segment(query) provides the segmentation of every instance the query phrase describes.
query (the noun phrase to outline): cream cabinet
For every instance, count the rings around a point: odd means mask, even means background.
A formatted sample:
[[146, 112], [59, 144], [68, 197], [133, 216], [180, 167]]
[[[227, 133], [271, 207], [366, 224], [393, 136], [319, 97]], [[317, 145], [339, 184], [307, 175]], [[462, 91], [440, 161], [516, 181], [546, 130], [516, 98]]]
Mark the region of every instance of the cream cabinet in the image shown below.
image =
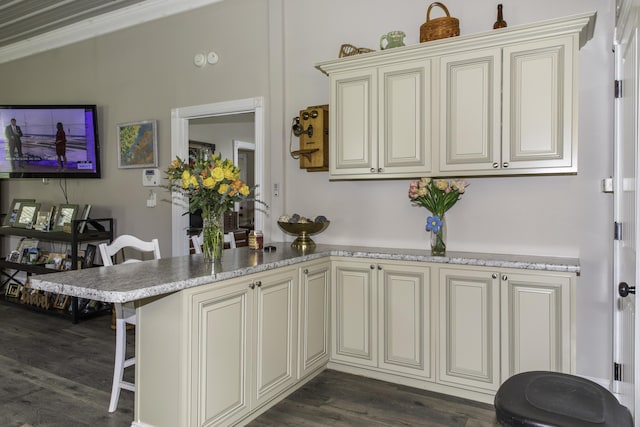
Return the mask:
[[299, 321], [298, 340], [299, 344], [298, 361], [298, 379], [302, 378], [325, 366], [329, 360], [330, 314], [330, 297], [331, 265], [329, 261], [310, 262], [300, 269], [299, 305], [298, 303]]
[[536, 370], [547, 370], [568, 373], [575, 373], [575, 324], [573, 320], [574, 302], [572, 297], [575, 279], [571, 276], [551, 273], [538, 272], [531, 274], [511, 271], [500, 273], [501, 299], [501, 318], [502, 378], [505, 379], [520, 372]]
[[251, 390], [253, 394], [251, 401], [253, 408], [275, 397], [297, 381], [297, 341], [296, 337], [298, 324], [297, 310], [298, 292], [298, 268], [292, 268], [268, 274], [264, 274], [251, 285], [255, 284], [255, 300], [253, 330], [253, 339], [254, 349], [252, 363], [252, 378], [253, 382]]
[[187, 302], [191, 320], [187, 328], [192, 338], [187, 356], [190, 360], [187, 380], [189, 385], [188, 392], [190, 406], [187, 412], [189, 426], [205, 426], [234, 421], [246, 415], [251, 408], [251, 387], [253, 344], [254, 308], [256, 296], [255, 289], [249, 287], [254, 283], [244, 280], [237, 280], [223, 287], [205, 286], [193, 292], [187, 292]]
[[441, 268], [439, 280], [440, 323], [439, 362], [438, 382], [479, 390], [495, 392], [500, 384], [500, 289], [499, 284], [490, 271], [460, 269], [456, 268]]
[[424, 43], [322, 62], [315, 66], [330, 77], [330, 179], [412, 178], [420, 176], [550, 174], [577, 172], [578, 51], [593, 35], [596, 14], [591, 13], [532, 24], [441, 40], [436, 43]]
[[447, 55], [440, 58], [440, 106], [439, 173], [465, 175], [543, 173], [564, 173], [577, 172], [577, 73], [577, 57], [574, 36], [565, 36]]
[[426, 379], [431, 379], [433, 358], [431, 353], [432, 323], [430, 268], [422, 264], [402, 262], [375, 262], [355, 260], [339, 260], [332, 263], [332, 360], [354, 365], [375, 368], [379, 371], [399, 374]]
[[201, 426], [230, 425], [246, 417], [253, 411], [294, 385], [296, 381], [298, 269], [290, 267], [184, 290], [161, 299], [145, 301], [138, 310], [139, 329], [136, 346], [140, 350], [137, 355], [136, 383], [143, 387], [137, 391], [136, 412], [145, 414], [144, 425], [167, 426]]
[[535, 272], [525, 273], [515, 270], [498, 270], [487, 268], [446, 267], [440, 269], [440, 330], [438, 382], [494, 392], [505, 379], [520, 372], [535, 370], [548, 370], [569, 373], [575, 372], [575, 311], [573, 295], [576, 277], [568, 273]]
[[331, 100], [329, 137], [330, 145], [330, 174], [333, 179], [359, 179], [412, 177], [431, 173], [432, 161], [430, 135], [431, 129], [431, 64], [429, 58], [406, 62], [339, 72], [331, 76]]

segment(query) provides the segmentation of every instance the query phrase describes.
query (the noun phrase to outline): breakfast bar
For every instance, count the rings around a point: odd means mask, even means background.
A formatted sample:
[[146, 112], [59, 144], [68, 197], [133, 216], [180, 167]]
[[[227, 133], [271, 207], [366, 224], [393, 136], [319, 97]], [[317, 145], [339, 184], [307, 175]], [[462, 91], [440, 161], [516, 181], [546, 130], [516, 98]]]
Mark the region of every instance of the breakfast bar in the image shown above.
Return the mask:
[[[134, 427], [233, 425], [246, 423], [307, 382], [326, 367], [489, 403], [502, 380], [520, 371], [533, 368], [575, 373], [575, 286], [580, 270], [579, 259], [568, 258], [452, 252], [440, 257], [432, 257], [429, 250], [380, 248], [318, 244], [312, 252], [294, 250], [289, 243], [274, 243], [272, 251], [253, 251], [245, 247], [225, 251], [221, 263], [207, 263], [199, 254], [31, 277], [31, 288], [112, 303], [135, 301], [138, 318], [136, 333], [136, 386]], [[527, 333], [527, 340], [517, 339]]]

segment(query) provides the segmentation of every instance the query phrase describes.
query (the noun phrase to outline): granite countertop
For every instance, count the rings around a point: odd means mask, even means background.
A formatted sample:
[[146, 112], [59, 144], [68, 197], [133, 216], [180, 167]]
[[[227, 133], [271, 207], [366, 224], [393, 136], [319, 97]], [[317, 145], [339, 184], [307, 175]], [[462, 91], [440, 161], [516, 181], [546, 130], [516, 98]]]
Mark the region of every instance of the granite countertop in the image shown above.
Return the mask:
[[142, 262], [31, 276], [30, 283], [32, 288], [50, 292], [107, 302], [127, 302], [161, 295], [214, 282], [331, 256], [339, 256], [380, 260], [393, 260], [520, 269], [576, 273], [580, 272], [579, 259], [566, 258], [462, 252], [449, 252], [443, 257], [432, 256], [428, 250], [329, 245], [319, 245], [311, 252], [305, 253], [292, 249], [289, 243], [271, 243], [277, 250], [270, 252], [257, 252], [245, 247], [225, 251], [222, 261], [214, 266], [203, 261], [202, 255], [189, 255]]

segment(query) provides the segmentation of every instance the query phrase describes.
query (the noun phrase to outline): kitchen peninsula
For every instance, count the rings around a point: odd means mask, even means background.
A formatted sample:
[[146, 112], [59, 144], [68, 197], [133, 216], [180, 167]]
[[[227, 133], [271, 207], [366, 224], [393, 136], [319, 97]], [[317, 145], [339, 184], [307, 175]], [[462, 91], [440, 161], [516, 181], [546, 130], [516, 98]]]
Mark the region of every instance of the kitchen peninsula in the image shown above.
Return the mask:
[[227, 425], [248, 422], [327, 367], [490, 403], [499, 384], [514, 373], [535, 368], [575, 373], [575, 287], [580, 268], [578, 259], [452, 252], [445, 257], [432, 257], [429, 250], [395, 249], [318, 245], [312, 253], [299, 253], [287, 243], [278, 243], [274, 252], [254, 252], [245, 247], [226, 251], [215, 271], [198, 255], [178, 257], [32, 277], [32, 288], [108, 302], [136, 301], [138, 316], [136, 335], [136, 391], [134, 427]]

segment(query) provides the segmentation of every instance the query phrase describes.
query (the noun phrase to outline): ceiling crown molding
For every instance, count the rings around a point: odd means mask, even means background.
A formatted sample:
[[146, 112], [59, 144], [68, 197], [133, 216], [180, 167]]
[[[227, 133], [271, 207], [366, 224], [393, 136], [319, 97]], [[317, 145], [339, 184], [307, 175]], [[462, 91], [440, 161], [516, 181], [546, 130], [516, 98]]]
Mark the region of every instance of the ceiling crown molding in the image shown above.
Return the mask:
[[0, 48], [0, 64], [57, 48], [144, 23], [222, 1], [223, 0], [146, 0], [146, 1], [77, 23], [7, 46]]

